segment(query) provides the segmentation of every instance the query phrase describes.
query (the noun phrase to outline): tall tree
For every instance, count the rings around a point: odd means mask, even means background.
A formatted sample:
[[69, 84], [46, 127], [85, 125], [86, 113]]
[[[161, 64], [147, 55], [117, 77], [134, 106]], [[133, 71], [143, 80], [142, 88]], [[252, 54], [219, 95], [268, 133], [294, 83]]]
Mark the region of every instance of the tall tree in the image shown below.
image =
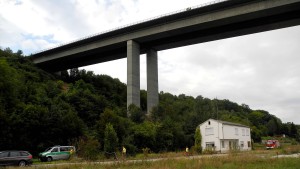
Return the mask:
[[197, 153], [201, 153], [202, 151], [201, 140], [202, 142], [202, 137], [199, 127], [197, 127], [194, 138], [195, 140], [195, 145], [194, 143], [195, 149], [195, 150]]
[[296, 138], [297, 134], [298, 134], [296, 126], [292, 121], [291, 125], [290, 132], [291, 137]]
[[1, 104], [4, 109], [11, 109], [15, 106], [18, 93], [18, 90], [20, 86], [19, 75], [17, 71], [17, 70], [12, 67], [7, 63], [6, 59], [0, 58], [0, 106], [1, 108]]
[[145, 119], [146, 115], [145, 114], [141, 109], [141, 108], [138, 107], [133, 104], [131, 104], [128, 108], [128, 113], [131, 120], [136, 123], [142, 123]]
[[106, 124], [105, 132], [104, 137], [104, 151], [108, 153], [110, 153], [115, 152], [118, 146], [118, 138], [116, 133], [113, 127], [109, 122], [108, 124]]

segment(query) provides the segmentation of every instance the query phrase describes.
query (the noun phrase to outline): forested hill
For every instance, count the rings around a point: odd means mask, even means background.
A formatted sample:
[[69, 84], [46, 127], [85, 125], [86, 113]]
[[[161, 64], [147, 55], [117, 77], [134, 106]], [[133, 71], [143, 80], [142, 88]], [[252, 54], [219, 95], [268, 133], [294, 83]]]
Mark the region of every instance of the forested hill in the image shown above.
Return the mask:
[[118, 80], [105, 75], [97, 75], [89, 71], [74, 69], [68, 72], [62, 72], [61, 76], [52, 75], [34, 66], [26, 57], [22, 56], [22, 51], [14, 53], [8, 48], [0, 50], [0, 150], [7, 149], [19, 149], [28, 150], [34, 153], [43, 150], [49, 146], [74, 144], [83, 141], [92, 141], [98, 145], [100, 152], [105, 149], [106, 128], [112, 126], [115, 133], [115, 148], [119, 149], [122, 145], [126, 146], [129, 154], [133, 154], [143, 148], [147, 147], [156, 152], [163, 151], [175, 151], [194, 144], [194, 135], [196, 126], [210, 118], [240, 123], [251, 126], [251, 136], [256, 141], [260, 141], [261, 136], [271, 136], [285, 134], [290, 137], [299, 138], [296, 126], [292, 123], [284, 123], [278, 118], [264, 110], [251, 110], [246, 104], [240, 105], [228, 100], [211, 99], [200, 96], [196, 98], [182, 94], [178, 96], [163, 92], [159, 94], [160, 105], [152, 110], [152, 116], [146, 116], [146, 91], [141, 91], [141, 109], [131, 105], [129, 109], [130, 118], [127, 117], [126, 98], [126, 85]]

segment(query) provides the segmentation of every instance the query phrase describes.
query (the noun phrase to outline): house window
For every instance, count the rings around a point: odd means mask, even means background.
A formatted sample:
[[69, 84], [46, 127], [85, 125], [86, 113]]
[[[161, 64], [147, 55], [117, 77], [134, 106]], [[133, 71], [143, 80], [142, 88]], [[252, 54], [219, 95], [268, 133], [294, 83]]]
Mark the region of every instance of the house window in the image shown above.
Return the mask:
[[211, 128], [205, 128], [205, 133], [206, 137], [208, 135], [214, 135], [214, 131], [212, 126]]
[[244, 141], [240, 141], [240, 147], [243, 148], [244, 146]]
[[250, 133], [248, 128], [247, 130], [246, 128], [246, 136], [249, 136], [249, 132]]
[[206, 148], [214, 148], [215, 146], [214, 142], [206, 142]]
[[248, 142], [248, 146], [250, 149], [251, 145], [251, 142], [249, 140]]
[[238, 135], [238, 128], [235, 128], [235, 135]]
[[233, 150], [238, 148], [238, 141], [234, 140], [233, 141], [229, 141], [229, 149]]
[[242, 136], [245, 136], [245, 129], [242, 129]]
[[212, 124], [210, 122], [210, 121], [208, 121], [208, 125]]
[[221, 143], [223, 149], [224, 147], [225, 149], [225, 144], [223, 140]]

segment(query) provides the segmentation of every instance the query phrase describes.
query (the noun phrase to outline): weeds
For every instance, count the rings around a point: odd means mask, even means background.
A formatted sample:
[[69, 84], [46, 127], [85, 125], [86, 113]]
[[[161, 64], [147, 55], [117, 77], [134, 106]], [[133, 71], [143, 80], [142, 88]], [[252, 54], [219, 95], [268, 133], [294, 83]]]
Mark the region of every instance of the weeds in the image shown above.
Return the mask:
[[[270, 158], [276, 156], [277, 153], [281, 154], [286, 153], [284, 154], [300, 153], [300, 145], [291, 145], [281, 149], [271, 150], [260, 150], [245, 152], [234, 152], [226, 154], [218, 155], [206, 155], [186, 157], [185, 158], [184, 153], [176, 153], [172, 152], [160, 154], [153, 154], [151, 153], [147, 154], [149, 160], [145, 160], [144, 154], [138, 155], [134, 162], [128, 159], [127, 161], [93, 162], [71, 163], [67, 164], [61, 163], [55, 163], [59, 165], [53, 165], [49, 164], [45, 165], [34, 165], [26, 169], [116, 169], [114, 168], [123, 169], [221, 169], [251, 169], [255, 168], [272, 169], [292, 169], [299, 168], [300, 164], [299, 158]], [[12, 167], [8, 169], [18, 169]]]
[[[283, 168], [288, 169], [297, 168], [300, 164], [300, 160], [297, 158], [287, 158], [277, 159], [263, 158], [249, 154], [241, 154], [239, 155], [233, 155], [223, 156], [217, 157], [208, 155], [195, 158], [183, 158], [167, 159], [163, 159], [155, 161], [143, 161], [145, 160], [118, 163], [114, 162], [110, 163], [92, 163], [76, 164], [72, 164], [56, 166], [33, 166], [26, 168], [29, 169], [90, 169], [113, 169], [117, 168], [122, 169], [220, 169], [218, 168], [227, 169], [251, 169], [255, 168], [274, 169], [281, 169]], [[15, 168], [9, 168], [12, 169], [17, 169]]]

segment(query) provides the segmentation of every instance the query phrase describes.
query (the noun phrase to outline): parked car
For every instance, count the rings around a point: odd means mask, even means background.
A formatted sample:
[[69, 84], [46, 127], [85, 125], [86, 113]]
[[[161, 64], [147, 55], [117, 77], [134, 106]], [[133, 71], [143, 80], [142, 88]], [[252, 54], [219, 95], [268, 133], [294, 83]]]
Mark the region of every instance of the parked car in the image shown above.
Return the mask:
[[0, 166], [14, 166], [12, 165], [24, 166], [31, 165], [32, 163], [32, 155], [27, 151], [19, 151], [13, 150], [11, 151], [0, 151]]
[[65, 160], [69, 159], [71, 155], [75, 152], [75, 147], [73, 146], [53, 146], [48, 148], [43, 152], [39, 153], [39, 157], [42, 162], [47, 161], [49, 162], [53, 160]]

